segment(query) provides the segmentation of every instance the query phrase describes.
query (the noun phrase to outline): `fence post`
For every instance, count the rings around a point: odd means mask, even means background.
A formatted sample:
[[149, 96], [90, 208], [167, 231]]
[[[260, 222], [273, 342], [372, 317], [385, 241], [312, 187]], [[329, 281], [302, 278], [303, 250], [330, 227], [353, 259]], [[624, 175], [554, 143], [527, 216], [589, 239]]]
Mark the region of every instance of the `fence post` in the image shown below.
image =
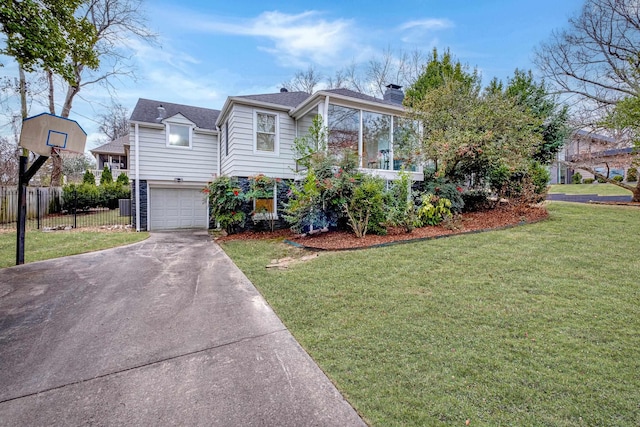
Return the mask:
[[77, 188], [74, 188], [74, 229], [77, 229], [77, 203], [78, 197], [77, 192]]
[[40, 207], [41, 195], [40, 189], [39, 186], [36, 190], [36, 207], [37, 225], [37, 229], [40, 230], [40, 221], [41, 205]]

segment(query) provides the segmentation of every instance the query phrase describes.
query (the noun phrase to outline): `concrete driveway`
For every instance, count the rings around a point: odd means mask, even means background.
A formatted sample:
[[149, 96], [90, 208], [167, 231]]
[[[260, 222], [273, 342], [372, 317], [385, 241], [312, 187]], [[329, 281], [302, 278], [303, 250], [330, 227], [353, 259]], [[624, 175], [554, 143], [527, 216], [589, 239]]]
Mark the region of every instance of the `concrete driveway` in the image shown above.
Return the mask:
[[0, 270], [0, 425], [86, 425], [319, 426], [362, 426], [363, 422], [317, 366], [297, 343], [253, 286], [224, 253], [204, 232], [155, 233], [146, 241], [125, 247], [8, 268]]

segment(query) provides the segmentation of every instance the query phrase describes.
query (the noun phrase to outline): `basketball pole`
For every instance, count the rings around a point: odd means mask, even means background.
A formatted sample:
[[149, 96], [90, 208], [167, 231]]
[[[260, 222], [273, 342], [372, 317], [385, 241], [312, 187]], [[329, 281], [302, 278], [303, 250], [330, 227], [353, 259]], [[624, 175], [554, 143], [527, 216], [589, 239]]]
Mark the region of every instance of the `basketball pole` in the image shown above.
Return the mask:
[[39, 156], [27, 170], [29, 150], [24, 150], [19, 159], [18, 196], [18, 213], [16, 259], [16, 265], [24, 264], [25, 235], [26, 231], [26, 216], [27, 218], [26, 201], [27, 187], [30, 180], [46, 161], [49, 156]]

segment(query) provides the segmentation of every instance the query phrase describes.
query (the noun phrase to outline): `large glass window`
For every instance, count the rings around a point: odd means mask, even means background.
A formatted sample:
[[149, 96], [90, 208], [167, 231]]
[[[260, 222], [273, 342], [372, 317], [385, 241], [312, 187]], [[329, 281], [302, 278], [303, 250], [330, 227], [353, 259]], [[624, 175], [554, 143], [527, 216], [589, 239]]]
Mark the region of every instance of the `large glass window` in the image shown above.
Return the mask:
[[191, 130], [190, 126], [173, 124], [167, 124], [168, 140], [167, 144], [170, 146], [185, 147], [191, 147]]
[[393, 170], [399, 170], [404, 167], [405, 170], [416, 171], [416, 154], [419, 150], [420, 139], [419, 138], [419, 125], [418, 121], [413, 120], [401, 117], [394, 117], [393, 136]]
[[360, 125], [360, 111], [345, 107], [330, 104], [328, 110], [328, 127], [329, 131], [328, 140], [328, 149], [331, 154], [340, 154], [349, 150], [358, 153]]
[[274, 152], [276, 151], [277, 135], [277, 115], [259, 112], [256, 112], [256, 151]]
[[374, 169], [390, 169], [390, 138], [391, 116], [363, 111], [363, 167]]

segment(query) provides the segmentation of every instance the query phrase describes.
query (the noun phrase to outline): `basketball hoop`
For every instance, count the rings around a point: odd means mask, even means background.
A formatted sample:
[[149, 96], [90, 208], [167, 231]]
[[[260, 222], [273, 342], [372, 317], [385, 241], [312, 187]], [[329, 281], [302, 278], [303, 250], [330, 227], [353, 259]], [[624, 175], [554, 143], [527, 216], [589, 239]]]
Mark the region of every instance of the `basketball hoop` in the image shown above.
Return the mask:
[[43, 156], [49, 156], [54, 152], [58, 152], [61, 150], [79, 153], [83, 153], [85, 148], [87, 134], [76, 121], [46, 113], [42, 114], [24, 119], [20, 139], [20, 146], [33, 152]]

